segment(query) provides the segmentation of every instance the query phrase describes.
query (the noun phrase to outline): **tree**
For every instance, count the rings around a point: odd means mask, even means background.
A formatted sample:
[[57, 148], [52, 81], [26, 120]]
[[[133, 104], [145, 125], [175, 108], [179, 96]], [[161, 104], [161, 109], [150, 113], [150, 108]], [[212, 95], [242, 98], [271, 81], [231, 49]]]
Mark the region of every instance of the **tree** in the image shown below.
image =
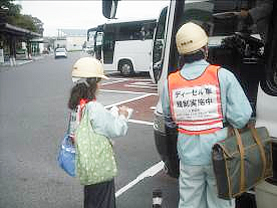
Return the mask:
[[6, 22], [13, 25], [38, 33], [42, 35], [44, 30], [42, 21], [37, 18], [30, 15], [25, 15], [20, 13], [22, 8], [21, 5], [15, 4], [12, 2], [15, 0], [1, 0], [0, 5], [0, 22]]
[[41, 20], [36, 17], [32, 17], [33, 22], [36, 29], [36, 32], [42, 35], [44, 30], [43, 25], [44, 24]]
[[11, 2], [14, 0], [1, 0], [0, 5], [0, 18], [1, 22], [7, 22], [12, 24], [14, 20], [14, 18], [19, 16], [20, 14], [21, 8], [22, 10], [21, 5], [16, 5]]
[[20, 15], [20, 18], [16, 18], [14, 24], [19, 27], [27, 29], [34, 32], [38, 33], [42, 35], [44, 30], [43, 27], [43, 23], [37, 18], [30, 15]]

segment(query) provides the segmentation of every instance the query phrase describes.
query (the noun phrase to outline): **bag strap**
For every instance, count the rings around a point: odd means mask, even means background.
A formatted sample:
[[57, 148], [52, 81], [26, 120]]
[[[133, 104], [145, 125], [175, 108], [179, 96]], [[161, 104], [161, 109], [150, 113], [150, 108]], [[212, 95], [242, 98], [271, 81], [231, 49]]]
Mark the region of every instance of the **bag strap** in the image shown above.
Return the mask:
[[86, 105], [89, 101], [88, 99], [81, 99], [79, 103], [79, 113], [78, 111], [79, 115], [79, 121], [77, 122], [80, 122], [82, 117], [83, 117], [83, 113], [85, 109]]
[[256, 129], [257, 128], [251, 127], [250, 128], [250, 129], [252, 133], [253, 137], [256, 142], [258, 146], [260, 151], [261, 157], [263, 163], [262, 178], [265, 176], [266, 168], [266, 157], [264, 148], [261, 141], [261, 138], [258, 133]]
[[243, 192], [244, 192], [245, 188], [245, 172], [244, 159], [245, 153], [242, 141], [241, 136], [238, 130], [239, 129], [234, 128], [235, 136], [236, 134], [237, 143], [239, 148], [240, 156], [241, 156], [240, 161], [241, 166], [240, 171], [241, 169], [240, 176], [240, 191]]
[[69, 114], [68, 124], [67, 125], [67, 129], [66, 133], [69, 135], [70, 134], [70, 130], [71, 118], [71, 111]]

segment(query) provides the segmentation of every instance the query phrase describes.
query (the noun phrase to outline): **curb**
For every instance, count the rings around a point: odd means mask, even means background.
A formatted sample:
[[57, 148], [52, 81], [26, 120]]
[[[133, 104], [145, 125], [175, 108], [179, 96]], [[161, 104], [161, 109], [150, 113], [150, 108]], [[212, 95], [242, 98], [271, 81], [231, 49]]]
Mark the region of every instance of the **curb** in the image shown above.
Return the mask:
[[11, 62], [7, 62], [0, 64], [1, 67], [14, 67], [19, 66], [33, 62], [44, 58], [44, 56], [39, 56], [41, 57], [34, 57], [33, 59], [29, 60], [17, 60], [15, 65], [13, 66], [9, 63]]

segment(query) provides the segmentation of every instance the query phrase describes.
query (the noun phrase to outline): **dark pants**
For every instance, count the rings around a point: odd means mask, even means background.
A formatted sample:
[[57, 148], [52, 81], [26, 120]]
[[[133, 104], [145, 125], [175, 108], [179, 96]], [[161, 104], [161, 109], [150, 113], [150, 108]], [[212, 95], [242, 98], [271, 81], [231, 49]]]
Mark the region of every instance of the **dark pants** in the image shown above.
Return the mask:
[[104, 182], [103, 183], [84, 186], [84, 208], [116, 208], [115, 191], [114, 180], [106, 182]]

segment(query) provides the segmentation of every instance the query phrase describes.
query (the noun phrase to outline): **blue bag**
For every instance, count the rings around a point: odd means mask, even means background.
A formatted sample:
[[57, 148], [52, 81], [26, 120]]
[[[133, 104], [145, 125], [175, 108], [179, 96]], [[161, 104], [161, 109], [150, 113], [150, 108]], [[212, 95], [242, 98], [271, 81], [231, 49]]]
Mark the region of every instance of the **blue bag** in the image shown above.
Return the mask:
[[60, 167], [68, 174], [73, 177], [77, 176], [76, 175], [75, 166], [75, 161], [76, 151], [75, 146], [72, 142], [71, 137], [67, 134], [66, 134], [63, 139], [59, 149], [58, 158], [58, 162]]

